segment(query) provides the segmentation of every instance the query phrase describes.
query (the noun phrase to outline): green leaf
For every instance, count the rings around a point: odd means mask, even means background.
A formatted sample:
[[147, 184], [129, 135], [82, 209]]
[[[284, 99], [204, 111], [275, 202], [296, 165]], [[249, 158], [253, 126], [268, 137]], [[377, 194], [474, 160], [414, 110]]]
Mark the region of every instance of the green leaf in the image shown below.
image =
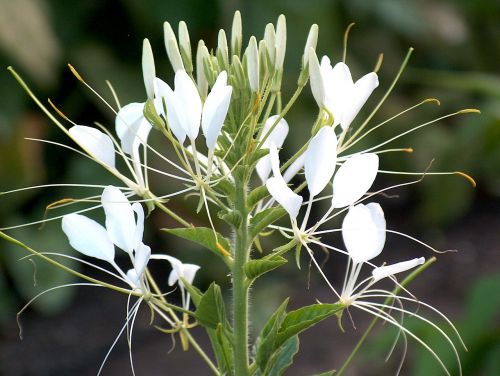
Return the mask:
[[293, 363], [293, 359], [295, 355], [299, 349], [299, 339], [297, 335], [287, 340], [273, 355], [270, 360], [267, 369], [264, 374], [268, 376], [281, 376], [289, 366]]
[[251, 231], [250, 233], [252, 238], [254, 238], [259, 235], [259, 233], [263, 230], [268, 226], [276, 221], [286, 214], [286, 210], [281, 207], [275, 207], [273, 208], [269, 208], [262, 211], [255, 215], [250, 221]]
[[241, 224], [242, 220], [241, 219], [241, 215], [237, 212], [233, 211], [229, 212], [225, 211], [220, 211], [218, 214], [219, 218], [223, 220], [230, 225], [236, 228], [239, 228]]
[[246, 263], [244, 267], [244, 270], [247, 277], [252, 280], [257, 278], [264, 274], [281, 266], [288, 262], [286, 259], [280, 256], [276, 256], [270, 259], [263, 259], [251, 260]]
[[247, 199], [247, 204], [248, 208], [250, 211], [254, 209], [257, 204], [263, 199], [269, 196], [269, 193], [266, 186], [264, 185], [263, 185], [257, 188], [256, 188], [249, 193]]
[[223, 324], [219, 323], [216, 329], [207, 329], [207, 331], [217, 362], [218, 367], [223, 374], [232, 374], [232, 368], [234, 363], [233, 358], [233, 350], [230, 341], [225, 334]]
[[269, 154], [269, 150], [267, 149], [257, 149], [259, 150], [254, 150], [254, 151], [250, 153], [248, 160], [248, 164], [251, 165], [258, 162], [260, 159]]
[[260, 369], [264, 371], [267, 365], [269, 359], [275, 350], [276, 348], [276, 340], [281, 323], [285, 316], [285, 311], [289, 301], [288, 297], [277, 309], [270, 318], [262, 330], [258, 340], [258, 347], [256, 357], [256, 361]]
[[165, 228], [161, 230], [178, 237], [192, 241], [205, 247], [209, 249], [213, 252], [220, 257], [227, 256], [230, 252], [231, 249], [229, 240], [222, 236], [221, 234], [217, 233], [217, 240], [212, 229], [203, 227], [198, 227], [194, 228], [183, 228], [167, 229]]
[[199, 323], [204, 326], [211, 329], [216, 329], [219, 323], [225, 324], [225, 314], [224, 303], [220, 287], [214, 281], [202, 296], [195, 312], [195, 316]]
[[314, 304], [312, 305], [303, 307], [291, 312], [287, 313], [280, 327], [276, 341], [278, 346], [282, 344], [290, 338], [313, 326], [321, 321], [334, 315], [343, 309], [345, 307], [340, 304]]

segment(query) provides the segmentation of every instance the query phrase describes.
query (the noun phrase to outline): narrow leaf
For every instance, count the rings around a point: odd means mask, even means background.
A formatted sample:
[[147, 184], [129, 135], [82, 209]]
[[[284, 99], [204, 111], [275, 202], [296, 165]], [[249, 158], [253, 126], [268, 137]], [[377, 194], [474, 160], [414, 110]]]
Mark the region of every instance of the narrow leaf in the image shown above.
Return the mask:
[[294, 311], [287, 313], [281, 325], [277, 338], [277, 344], [278, 346], [282, 344], [290, 338], [313, 326], [321, 321], [334, 315], [345, 307], [340, 304], [314, 304], [312, 305], [303, 307]]
[[258, 347], [256, 357], [256, 361], [260, 369], [263, 371], [266, 369], [267, 364], [270, 357], [276, 349], [276, 339], [281, 323], [285, 316], [285, 311], [288, 304], [289, 299], [287, 298], [278, 308], [273, 314], [264, 327], [261, 332], [259, 336], [258, 343]]
[[265, 209], [257, 214], [252, 218], [250, 222], [251, 230], [251, 237], [253, 238], [259, 235], [259, 233], [263, 230], [268, 226], [276, 221], [282, 217], [287, 213], [285, 209], [281, 207], [275, 207], [273, 208]]
[[294, 355], [298, 353], [299, 347], [299, 339], [297, 335], [287, 340], [273, 355], [269, 362], [267, 370], [264, 374], [270, 376], [281, 376], [285, 371], [293, 362]]
[[251, 260], [246, 263], [244, 267], [244, 270], [247, 277], [252, 280], [257, 278], [264, 274], [281, 266], [288, 262], [286, 259], [280, 256], [276, 256], [271, 259], [263, 259]]
[[209, 249], [221, 257], [230, 255], [230, 245], [229, 240], [222, 236], [221, 234], [217, 233], [217, 238], [216, 238], [213, 230], [209, 228], [201, 227], [194, 228], [189, 228], [161, 229], [168, 233], [191, 241], [201, 245]]

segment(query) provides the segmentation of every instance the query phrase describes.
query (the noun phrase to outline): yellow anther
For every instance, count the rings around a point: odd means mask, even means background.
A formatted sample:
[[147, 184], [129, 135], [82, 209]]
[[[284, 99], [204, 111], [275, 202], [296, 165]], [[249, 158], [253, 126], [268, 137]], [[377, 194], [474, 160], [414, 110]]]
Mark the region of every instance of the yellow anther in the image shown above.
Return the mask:
[[60, 200], [59, 200], [50, 204], [46, 206], [46, 210], [50, 210], [56, 208], [61, 205], [63, 205], [65, 204], [79, 201], [79, 200], [71, 198], [65, 198]]
[[453, 173], [460, 176], [461, 176], [467, 179], [475, 189], [476, 185], [477, 187], [476, 181], [469, 175], [463, 172], [457, 171]]
[[48, 98], [48, 102], [50, 105], [58, 114], [60, 116], [64, 119], [69, 122], [71, 122], [71, 121], [61, 110], [57, 108], [53, 102], [52, 102], [50, 98]]
[[437, 104], [439, 106], [441, 105], [440, 101], [436, 98], [429, 98], [423, 101], [423, 103], [426, 103], [433, 102]]
[[482, 112], [478, 109], [464, 109], [457, 112], [460, 114], [472, 113], [476, 113], [480, 114]]
[[68, 66], [71, 71], [73, 74], [79, 81], [84, 82], [85, 82], [81, 76], [77, 71], [72, 65], [68, 63]]

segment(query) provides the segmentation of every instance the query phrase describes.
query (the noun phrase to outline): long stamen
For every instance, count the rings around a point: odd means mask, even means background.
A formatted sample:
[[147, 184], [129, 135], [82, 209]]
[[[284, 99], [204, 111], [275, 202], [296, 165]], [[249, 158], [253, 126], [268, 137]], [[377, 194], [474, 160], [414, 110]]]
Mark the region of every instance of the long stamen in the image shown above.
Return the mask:
[[344, 144], [339, 152], [340, 153], [350, 148], [374, 131], [379, 128], [397, 118], [413, 110], [418, 108], [423, 105], [428, 103], [432, 103], [440, 105], [440, 100], [433, 98], [428, 98], [394, 115], [388, 119], [374, 126], [357, 138], [351, 137], [348, 142]]

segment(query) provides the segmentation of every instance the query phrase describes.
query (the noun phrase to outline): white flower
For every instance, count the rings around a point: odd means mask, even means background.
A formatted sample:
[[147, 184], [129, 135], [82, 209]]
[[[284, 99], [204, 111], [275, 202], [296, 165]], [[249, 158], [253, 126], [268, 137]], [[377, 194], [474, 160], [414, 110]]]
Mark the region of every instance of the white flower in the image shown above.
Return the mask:
[[193, 264], [183, 263], [178, 259], [172, 256], [167, 255], [163, 254], [156, 254], [151, 256], [151, 259], [162, 260], [166, 260], [171, 264], [172, 268], [168, 278], [168, 285], [171, 286], [175, 285], [177, 283], [181, 291], [182, 304], [184, 309], [189, 309], [190, 295], [186, 290], [185, 286], [181, 279], [181, 276], [185, 281], [192, 285], [194, 279], [197, 272], [200, 268], [200, 266]]
[[327, 109], [334, 117], [333, 127], [340, 125], [343, 130], [347, 129], [373, 91], [378, 85], [378, 78], [376, 73], [372, 72], [367, 74], [354, 83], [348, 66], [343, 62], [337, 63], [333, 69], [330, 60], [327, 56], [323, 57], [318, 71], [316, 54], [310, 51], [311, 87], [315, 99], [319, 107]]
[[185, 142], [186, 135], [193, 143], [198, 135], [201, 122], [207, 145], [210, 150], [214, 149], [215, 145], [228, 111], [232, 91], [232, 87], [227, 84], [227, 73], [224, 71], [220, 73], [212, 89], [203, 105], [197, 88], [193, 81], [184, 70], [178, 70], [175, 75], [175, 90], [172, 90], [169, 85], [157, 78], [155, 80], [155, 97], [157, 98], [156, 107], [157, 112], [165, 117], [165, 112], [163, 107], [162, 98], [164, 99], [167, 111], [166, 115], [171, 131], [181, 144]]
[[[102, 202], [106, 216], [106, 228], [89, 218], [79, 214], [70, 214], [63, 217], [62, 228], [73, 248], [82, 254], [109, 262], [120, 274], [124, 281], [128, 283], [134, 288], [140, 289], [144, 270], [149, 260], [151, 253], [150, 247], [146, 246], [142, 241], [144, 225], [144, 212], [142, 207], [139, 203], [130, 204], [128, 200], [118, 188], [109, 186], [104, 189], [102, 196]], [[128, 253], [134, 267], [125, 274], [115, 262], [115, 246]]]

